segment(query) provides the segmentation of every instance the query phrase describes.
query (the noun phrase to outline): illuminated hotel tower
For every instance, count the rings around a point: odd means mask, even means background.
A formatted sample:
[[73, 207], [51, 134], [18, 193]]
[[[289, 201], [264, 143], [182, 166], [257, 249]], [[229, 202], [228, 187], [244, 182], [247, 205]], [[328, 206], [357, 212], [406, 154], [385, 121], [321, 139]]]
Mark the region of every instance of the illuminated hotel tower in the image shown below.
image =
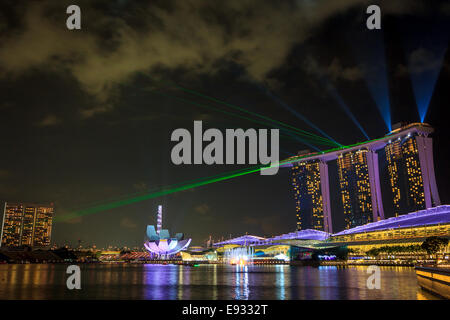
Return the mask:
[[381, 194], [379, 186], [378, 160], [376, 152], [365, 149], [340, 154], [337, 159], [339, 180], [346, 227], [347, 229], [383, 219], [384, 215], [382, 204]]
[[0, 246], [5, 247], [13, 247], [25, 245], [36, 247], [44, 247], [50, 245], [53, 212], [54, 212], [53, 204], [47, 205], [42, 205], [23, 203], [5, 203], [4, 213], [2, 226]]
[[327, 164], [319, 160], [294, 163], [292, 169], [295, 203], [296, 203], [297, 225], [297, 231], [311, 229], [325, 231], [331, 233], [332, 228], [330, 202], [328, 180], [328, 168]]
[[[431, 208], [433, 201], [435, 205], [439, 205], [440, 203], [434, 176], [434, 169], [430, 169], [427, 159], [429, 150], [427, 150], [425, 141], [429, 138], [416, 134], [409, 133], [407, 136], [398, 138], [393, 141], [389, 141], [385, 148], [390, 183], [393, 199], [393, 207], [395, 216], [428, 208]], [[428, 181], [427, 188], [424, 188], [424, 180]], [[434, 187], [436, 194], [432, 197]], [[430, 142], [429, 148], [431, 148], [431, 140], [427, 140]], [[419, 146], [423, 148], [419, 151]], [[425, 172], [428, 175], [424, 176]]]
[[331, 216], [329, 186], [328, 169], [327, 162], [337, 160], [340, 189], [346, 224], [346, 229], [384, 219], [384, 214], [381, 191], [377, 150], [383, 149], [386, 153], [391, 186], [394, 197], [394, 208], [396, 215], [440, 205], [440, 201], [434, 171], [432, 138], [428, 136], [434, 131], [432, 127], [425, 123], [417, 123], [405, 124], [400, 123], [393, 125], [392, 131], [384, 137], [325, 152], [303, 152], [289, 159], [282, 167], [292, 167], [294, 191], [296, 203], [297, 225], [298, 230], [310, 228], [322, 230], [331, 233]]

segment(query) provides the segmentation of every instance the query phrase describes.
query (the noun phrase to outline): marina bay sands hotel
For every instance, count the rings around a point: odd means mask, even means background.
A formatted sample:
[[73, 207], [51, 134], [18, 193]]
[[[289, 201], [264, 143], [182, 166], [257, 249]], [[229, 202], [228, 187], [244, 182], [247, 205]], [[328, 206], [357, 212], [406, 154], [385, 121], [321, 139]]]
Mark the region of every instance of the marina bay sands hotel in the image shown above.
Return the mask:
[[393, 131], [381, 138], [326, 152], [311, 153], [307, 151], [301, 152], [290, 160], [299, 159], [283, 166], [291, 166], [297, 217], [297, 230], [314, 229], [333, 233], [330, 193], [329, 171], [328, 167], [329, 161], [337, 161], [339, 190], [345, 219], [345, 228], [348, 229], [385, 219], [380, 182], [380, 170], [378, 154], [384, 151], [386, 158], [386, 167], [390, 188], [385, 191], [391, 193], [393, 211], [396, 216], [441, 205], [434, 173], [432, 141], [430, 135], [434, 130], [430, 125], [423, 123], [415, 123], [407, 125], [395, 124]]

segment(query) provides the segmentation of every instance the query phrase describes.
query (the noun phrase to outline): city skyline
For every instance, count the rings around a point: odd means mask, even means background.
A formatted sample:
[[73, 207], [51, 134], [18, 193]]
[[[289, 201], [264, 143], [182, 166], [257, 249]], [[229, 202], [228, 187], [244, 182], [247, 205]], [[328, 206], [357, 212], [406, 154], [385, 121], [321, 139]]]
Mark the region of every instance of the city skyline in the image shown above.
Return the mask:
[[[393, 207], [395, 217], [401, 214], [407, 214], [441, 205], [435, 181], [435, 173], [433, 169], [432, 139], [429, 135], [435, 131], [428, 124], [420, 123], [408, 124], [403, 123], [394, 125], [394, 130], [381, 139], [377, 139], [350, 146], [312, 154], [308, 149], [298, 153], [298, 155], [281, 161], [280, 167], [292, 166], [292, 183], [296, 205], [297, 231], [312, 229], [333, 234], [333, 218], [329, 205], [330, 191], [328, 169], [328, 163], [333, 160], [337, 160], [340, 190], [345, 220], [345, 229], [351, 229], [385, 219], [382, 198], [383, 193], [380, 189], [380, 176], [377, 150], [385, 153], [394, 202], [386, 205]], [[4, 218], [1, 231], [1, 244], [6, 247], [30, 246], [35, 247], [49, 246], [53, 214], [53, 207], [45, 207], [41, 205], [5, 203]], [[151, 252], [158, 251], [159, 242], [171, 241], [175, 244], [184, 238], [182, 233], [171, 238], [167, 229], [162, 230], [162, 205], [157, 205], [157, 226], [147, 225], [146, 237], [151, 241], [144, 243], [144, 247]], [[400, 213], [400, 199], [403, 205]], [[150, 250], [150, 244], [155, 247]]]
[[[449, 132], [445, 110], [450, 101], [446, 86], [450, 79], [448, 44], [448, 14], [444, 3], [433, 3], [425, 8], [422, 1], [400, 1], [397, 6], [384, 2], [382, 30], [367, 31], [364, 1], [316, 4], [313, 9], [303, 2], [291, 1], [282, 4], [229, 2], [215, 5], [185, 1], [176, 8], [164, 1], [156, 1], [144, 7], [128, 1], [81, 1], [83, 25], [81, 30], [66, 30], [66, 3], [43, 1], [41, 6], [9, 1], [0, 5], [8, 13], [1, 24], [0, 75], [2, 151], [0, 162], [0, 201], [53, 202], [55, 210], [52, 237], [54, 243], [112, 245], [133, 247], [142, 245], [146, 226], [152, 220], [155, 207], [161, 203], [167, 212], [165, 224], [169, 230], [181, 230], [199, 245], [211, 235], [219, 238], [246, 234], [269, 236], [293, 232], [298, 223], [290, 169], [282, 169], [273, 177], [250, 174], [136, 203], [62, 221], [57, 219], [75, 210], [129, 195], [236, 170], [242, 170], [247, 166], [176, 166], [170, 162], [171, 134], [176, 128], [190, 128], [194, 120], [202, 120], [205, 128], [271, 128], [265, 123], [251, 122], [256, 116], [222, 104], [227, 103], [290, 126], [280, 138], [280, 159], [296, 155], [299, 150], [324, 151], [336, 145], [348, 145], [385, 136], [391, 125], [400, 122], [427, 122], [434, 128], [433, 141], [434, 166], [441, 204], [450, 203]], [[334, 162], [327, 165], [330, 189], [329, 200], [333, 231], [344, 230], [346, 223], [339, 189], [338, 164]], [[390, 217], [403, 210], [385, 205], [394, 202], [391, 183], [386, 152], [378, 151], [384, 216]], [[426, 201], [434, 201], [433, 197], [425, 195]]]

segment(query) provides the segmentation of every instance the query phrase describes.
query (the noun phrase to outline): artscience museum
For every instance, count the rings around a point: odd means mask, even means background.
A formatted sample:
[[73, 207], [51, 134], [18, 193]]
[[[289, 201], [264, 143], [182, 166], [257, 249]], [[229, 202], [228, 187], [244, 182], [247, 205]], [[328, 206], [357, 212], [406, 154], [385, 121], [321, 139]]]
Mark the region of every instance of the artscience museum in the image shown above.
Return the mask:
[[154, 254], [160, 257], [168, 257], [176, 254], [182, 250], [187, 249], [191, 242], [191, 239], [184, 239], [183, 233], [176, 233], [175, 237], [171, 237], [169, 231], [166, 229], [162, 229], [162, 206], [158, 206], [157, 226], [156, 230], [154, 225], [148, 225], [146, 231], [146, 235], [147, 239], [144, 243], [144, 247], [152, 254]]
[[182, 250], [187, 249], [192, 239], [183, 239], [183, 233], [177, 233], [174, 237], [170, 237], [169, 230], [163, 229], [158, 235], [153, 225], [147, 225], [146, 235], [148, 240], [144, 242], [144, 247], [151, 253], [156, 254], [159, 256], [170, 256], [175, 254]]

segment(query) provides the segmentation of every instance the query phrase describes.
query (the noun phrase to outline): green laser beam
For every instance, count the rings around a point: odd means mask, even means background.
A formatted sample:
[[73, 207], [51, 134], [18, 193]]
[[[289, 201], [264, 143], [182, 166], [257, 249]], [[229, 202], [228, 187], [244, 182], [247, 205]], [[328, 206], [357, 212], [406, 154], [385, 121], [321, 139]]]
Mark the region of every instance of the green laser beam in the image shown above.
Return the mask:
[[209, 177], [194, 179], [195, 182], [191, 183], [183, 182], [161, 188], [161, 190], [155, 192], [142, 194], [140, 195], [114, 201], [107, 203], [98, 204], [91, 207], [70, 212], [64, 215], [55, 217], [55, 222], [66, 221], [78, 217], [115, 208], [134, 203], [150, 199], [193, 188], [217, 182], [231, 179], [240, 176], [277, 166], [278, 164], [274, 165], [268, 166], [259, 165], [248, 168], [237, 170], [236, 171], [223, 173]]
[[[128, 198], [101, 204], [68, 213], [62, 216], [55, 217], [55, 222], [66, 221], [82, 216], [115, 208], [142, 201], [159, 197], [173, 193], [182, 191], [209, 184], [216, 182], [227, 180], [240, 176], [275, 167], [280, 165], [279, 163], [275, 165], [267, 166], [259, 165], [231, 172], [228, 172], [211, 177], [200, 178], [198, 182], [190, 183], [179, 183], [178, 186], [171, 188], [165, 187], [158, 191]], [[285, 162], [284, 164], [289, 162]]]
[[194, 90], [185, 88], [175, 83], [154, 79], [147, 75], [145, 75], [153, 81], [157, 82], [177, 88], [185, 92], [190, 93], [208, 100], [221, 104], [248, 114], [250, 114], [265, 120], [282, 126], [288, 128], [292, 131], [293, 130], [304, 135], [308, 135], [324, 141], [328, 141], [330, 146], [341, 146], [341, 145], [330, 139], [322, 137], [310, 132], [303, 130], [299, 129], [295, 127], [285, 123], [257, 113], [224, 101], [218, 99], [199, 92]]
[[247, 174], [261, 170], [257, 167], [256, 169], [248, 170], [237, 173], [234, 174], [198, 182], [183, 185], [173, 188], [165, 189], [152, 193], [129, 198], [95, 206], [88, 208], [69, 213], [63, 216], [55, 217], [56, 222], [64, 221], [76, 218], [82, 216], [94, 213], [112, 209], [123, 206], [159, 197], [173, 193], [178, 192], [197, 187], [221, 181], [230, 179]]
[[[253, 122], [273, 127], [285, 130], [297, 136], [301, 136], [303, 140], [304, 139], [314, 144], [317, 144], [329, 146], [335, 146], [335, 143], [331, 142], [327, 139], [320, 137], [314, 137], [306, 136], [302, 134], [286, 128], [281, 128], [277, 127], [270, 123], [263, 121], [257, 120], [244, 116], [234, 113], [227, 111], [211, 106], [198, 103], [187, 99], [153, 90], [152, 92], [154, 92], [160, 95], [180, 101], [189, 104], [204, 108], [210, 109], [232, 116], [244, 119]], [[286, 138], [293, 139], [293, 137], [282, 135]]]
[[[227, 180], [252, 173], [272, 167], [279, 166], [300, 161], [303, 158], [308, 157], [312, 155], [303, 155], [289, 158], [274, 165], [264, 167], [260, 165], [232, 172], [224, 173], [217, 177], [211, 178], [212, 177], [200, 178], [200, 181], [191, 183], [179, 183], [178, 186], [172, 188], [164, 187], [158, 191], [124, 199], [102, 204], [87, 208], [71, 212], [62, 216], [55, 217], [55, 221], [66, 221], [78, 217], [103, 211], [135, 203], [142, 201], [159, 197], [177, 192], [186, 190], [213, 183]], [[347, 146], [326, 150], [316, 154], [323, 154], [335, 151], [355, 147], [367, 143], [384, 139], [384, 137], [362, 142]]]
[[[69, 211], [77, 211], [87, 207], [95, 206], [104, 204], [105, 202], [118, 201], [132, 197], [136, 197], [160, 190], [161, 188], [159, 185], [158, 187], [154, 187], [147, 190], [128, 194], [119, 196], [114, 198], [106, 199], [88, 204], [83, 205], [83, 207], [75, 207], [68, 210]], [[184, 184], [201, 182], [204, 181], [221, 177], [246, 171], [250, 168], [244, 168], [236, 170], [224, 172], [210, 176], [206, 177], [197, 178], [172, 184], [164, 187], [164, 189], [169, 189], [177, 187]]]
[[259, 114], [248, 110], [243, 108], [209, 96], [201, 93], [194, 90], [185, 88], [178, 85], [174, 83], [174, 86], [185, 92], [187, 92], [214, 102], [222, 104], [234, 109], [256, 116], [265, 120], [273, 122], [277, 124], [291, 129], [295, 131], [315, 137], [321, 138], [326, 140], [332, 142], [332, 145], [338, 146], [340, 145], [331, 140], [327, 138], [322, 137], [312, 133], [295, 127], [280, 121]]
[[[95, 206], [111, 201], [117, 201], [123, 198], [127, 198], [141, 195], [156, 191], [160, 189], [160, 187], [156, 187], [145, 191], [136, 192], [131, 194], [124, 195], [117, 197], [100, 201], [95, 202], [88, 205], [84, 205], [83, 207], [90, 206]], [[228, 172], [215, 175], [208, 177], [198, 178], [183, 182], [176, 183], [165, 187], [167, 188], [173, 188], [185, 183], [192, 182], [197, 182], [223, 176], [228, 174], [241, 172], [246, 169], [241, 169], [232, 172]], [[299, 137], [294, 138], [291, 136], [280, 134], [280, 136], [291, 139], [297, 142], [304, 140]], [[174, 97], [172, 98], [180, 99], [184, 102], [192, 103], [197, 104], [195, 103], [182, 98]], [[68, 211], [77, 211], [81, 208], [72, 208]], [[220, 110], [226, 113], [226, 114], [233, 115], [232, 113], [226, 111]], [[168, 95], [158, 92], [159, 94], [166, 96], [173, 97]], [[259, 123], [263, 124], [267, 124], [267, 123], [256, 120]], [[252, 121], [252, 119], [247, 119], [249, 118], [245, 117], [244, 118]], [[207, 107], [209, 106], [204, 106]]]

